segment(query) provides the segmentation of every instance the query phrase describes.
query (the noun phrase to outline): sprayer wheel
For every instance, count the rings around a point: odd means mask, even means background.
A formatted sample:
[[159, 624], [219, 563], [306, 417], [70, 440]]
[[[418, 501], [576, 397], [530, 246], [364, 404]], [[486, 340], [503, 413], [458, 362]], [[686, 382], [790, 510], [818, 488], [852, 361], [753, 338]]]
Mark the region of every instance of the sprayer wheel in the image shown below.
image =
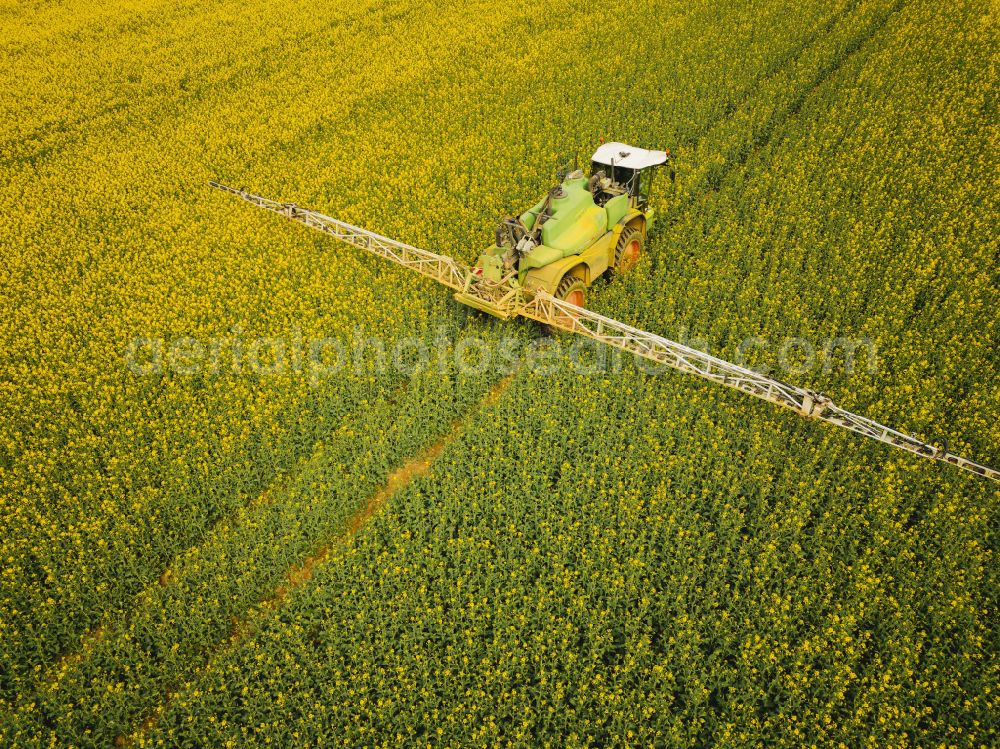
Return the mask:
[[620, 236], [616, 247], [614, 268], [615, 274], [624, 274], [631, 270], [636, 264], [641, 256], [643, 245], [643, 237], [640, 231], [634, 228], [626, 228]]
[[560, 299], [571, 303], [580, 307], [584, 307], [586, 302], [586, 285], [582, 280], [575, 276], [571, 275], [566, 275], [560, 282], [557, 288], [555, 296]]

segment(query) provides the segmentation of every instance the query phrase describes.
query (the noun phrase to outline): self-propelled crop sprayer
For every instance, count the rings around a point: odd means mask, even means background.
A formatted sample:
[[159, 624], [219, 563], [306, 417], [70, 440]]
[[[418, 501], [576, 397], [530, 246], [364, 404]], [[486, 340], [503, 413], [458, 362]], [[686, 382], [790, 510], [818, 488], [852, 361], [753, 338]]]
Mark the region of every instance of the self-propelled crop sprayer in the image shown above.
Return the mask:
[[649, 201], [654, 171], [665, 165], [674, 177], [670, 153], [633, 147], [622, 143], [604, 143], [593, 153], [590, 176], [575, 168], [533, 206], [517, 216], [505, 218], [497, 228], [495, 241], [470, 268], [450, 257], [423, 250], [290, 203], [281, 203], [215, 182], [210, 186], [235, 194], [245, 200], [420, 273], [452, 289], [456, 300], [502, 319], [522, 316], [544, 323], [551, 328], [582, 335], [667, 366], [749, 394], [792, 410], [803, 416], [834, 425], [930, 459], [940, 461], [999, 482], [1000, 471], [838, 407], [826, 395], [783, 382], [684, 345], [606, 317], [585, 308], [587, 288], [604, 273], [626, 273], [639, 259], [655, 214]]

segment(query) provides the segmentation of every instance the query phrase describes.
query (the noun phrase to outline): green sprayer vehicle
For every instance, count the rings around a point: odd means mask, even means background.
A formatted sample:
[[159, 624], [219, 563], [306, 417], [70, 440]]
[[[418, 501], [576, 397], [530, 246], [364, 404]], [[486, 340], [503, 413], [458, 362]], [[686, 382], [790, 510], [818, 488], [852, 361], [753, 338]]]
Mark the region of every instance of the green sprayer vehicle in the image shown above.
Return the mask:
[[648, 150], [617, 142], [602, 144], [593, 154], [589, 177], [575, 167], [539, 201], [519, 215], [503, 219], [496, 230], [495, 241], [471, 268], [449, 256], [424, 250], [291, 203], [283, 203], [213, 181], [209, 185], [405, 267], [452, 289], [457, 301], [505, 320], [517, 316], [533, 319], [553, 329], [585, 336], [660, 364], [742, 392], [791, 410], [802, 416], [828, 423], [923, 457], [947, 463], [986, 478], [1000, 482], [1000, 471], [949, 452], [947, 445], [932, 444], [836, 406], [827, 395], [784, 382], [685, 345], [585, 309], [588, 287], [605, 273], [622, 273], [636, 266], [655, 216], [650, 201], [654, 172], [665, 165], [674, 179], [673, 163], [668, 151]]
[[[587, 287], [609, 270], [618, 274], [630, 270], [638, 260], [653, 222], [654, 211], [649, 204], [654, 170], [670, 162], [669, 152], [642, 149], [615, 142], [601, 145], [593, 155], [589, 179], [579, 168], [570, 172], [537, 203], [518, 216], [505, 218], [497, 228], [495, 245], [482, 254], [472, 272], [475, 276], [499, 284], [507, 283], [530, 292], [541, 290], [580, 307], [584, 307]], [[509, 316], [506, 308], [483, 299], [482, 295], [464, 289], [455, 297], [464, 303], [500, 317]]]

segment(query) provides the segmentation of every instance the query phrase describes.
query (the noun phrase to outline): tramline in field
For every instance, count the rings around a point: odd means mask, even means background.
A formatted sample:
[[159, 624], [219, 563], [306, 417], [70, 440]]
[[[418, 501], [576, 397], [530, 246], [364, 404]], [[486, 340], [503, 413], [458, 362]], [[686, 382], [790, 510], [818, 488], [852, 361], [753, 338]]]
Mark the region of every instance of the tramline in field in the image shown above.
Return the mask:
[[1000, 471], [838, 407], [826, 394], [788, 384], [660, 336], [633, 327], [585, 309], [587, 290], [599, 276], [629, 272], [640, 256], [655, 215], [649, 203], [654, 171], [668, 164], [673, 179], [672, 160], [668, 151], [647, 150], [616, 142], [603, 144], [593, 153], [590, 176], [575, 168], [533, 206], [517, 216], [504, 218], [496, 230], [495, 241], [471, 268], [452, 258], [408, 245], [291, 203], [283, 203], [212, 181], [210, 185], [422, 274], [454, 290], [456, 300], [502, 319], [523, 316], [563, 331], [575, 333], [687, 373], [733, 388], [789, 409], [805, 417], [820, 420], [923, 457], [947, 463], [994, 481], [1000, 481]]

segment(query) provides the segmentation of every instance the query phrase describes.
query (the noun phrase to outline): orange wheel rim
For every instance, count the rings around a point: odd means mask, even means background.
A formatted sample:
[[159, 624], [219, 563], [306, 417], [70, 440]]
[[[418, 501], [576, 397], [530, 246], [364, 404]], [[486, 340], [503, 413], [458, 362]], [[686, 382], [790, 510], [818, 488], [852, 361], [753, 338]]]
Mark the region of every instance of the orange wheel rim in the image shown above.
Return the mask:
[[628, 243], [623, 251], [619, 264], [619, 269], [623, 271], [631, 269], [638, 261], [640, 253], [640, 243], [638, 239], [633, 239]]
[[567, 294], [565, 301], [583, 308], [585, 299], [584, 292], [580, 289], [575, 289]]

